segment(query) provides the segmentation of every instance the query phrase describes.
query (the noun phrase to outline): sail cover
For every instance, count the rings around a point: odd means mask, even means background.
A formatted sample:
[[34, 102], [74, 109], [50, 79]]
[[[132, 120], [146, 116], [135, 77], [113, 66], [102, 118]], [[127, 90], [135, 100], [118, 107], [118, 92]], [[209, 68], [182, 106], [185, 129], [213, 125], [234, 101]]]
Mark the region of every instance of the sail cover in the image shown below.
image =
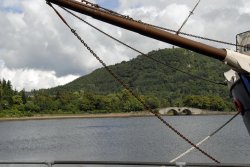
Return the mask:
[[241, 75], [241, 80], [242, 78], [243, 84], [244, 84], [247, 91], [250, 96], [250, 76], [248, 75]]
[[248, 32], [244, 32], [236, 35], [236, 41], [237, 47], [236, 45], [237, 49], [236, 47], [237, 52], [238, 52], [249, 55], [250, 57], [250, 31], [246, 31]]

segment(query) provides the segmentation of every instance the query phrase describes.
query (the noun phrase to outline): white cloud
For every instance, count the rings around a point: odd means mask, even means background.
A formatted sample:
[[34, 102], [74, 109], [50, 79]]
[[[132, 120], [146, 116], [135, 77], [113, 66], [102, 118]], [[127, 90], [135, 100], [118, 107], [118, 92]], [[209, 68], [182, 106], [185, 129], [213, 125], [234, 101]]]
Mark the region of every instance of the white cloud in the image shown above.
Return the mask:
[[0, 79], [10, 80], [12, 82], [13, 88], [18, 90], [19, 91], [23, 89], [24, 88], [28, 91], [32, 90], [33, 89], [48, 88], [66, 84], [66, 83], [70, 82], [79, 77], [79, 76], [74, 75], [70, 75], [59, 77], [56, 76], [56, 72], [54, 71], [46, 71], [31, 69], [10, 69], [5, 66], [4, 61], [0, 60]]
[[[176, 4], [175, 3], [173, 4], [171, 4], [168, 6], [163, 10], [166, 15], [167, 15], [169, 19], [170, 18], [175, 21], [179, 28], [181, 26], [183, 22], [189, 14], [189, 11], [192, 10], [187, 7], [189, 6]], [[160, 17], [163, 18], [165, 17]], [[162, 16], [164, 16], [163, 14]]]

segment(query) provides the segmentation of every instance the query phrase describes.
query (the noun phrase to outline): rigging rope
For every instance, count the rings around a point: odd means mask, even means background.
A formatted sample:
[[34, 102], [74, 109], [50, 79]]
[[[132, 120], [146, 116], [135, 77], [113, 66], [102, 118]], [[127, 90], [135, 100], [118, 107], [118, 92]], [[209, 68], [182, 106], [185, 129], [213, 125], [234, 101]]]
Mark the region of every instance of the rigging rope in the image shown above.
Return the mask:
[[175, 70], [190, 76], [191, 77], [195, 78], [211, 83], [219, 85], [224, 85], [224, 86], [228, 85], [224, 82], [218, 82], [207, 79], [193, 74], [189, 73], [185, 71], [172, 66], [169, 64], [165, 62], [163, 62], [152, 57], [146, 54], [141, 51], [140, 51], [116, 38], [107, 33], [102, 30], [98, 28], [92, 24], [83, 19], [72, 12], [65, 8], [60, 6], [60, 8], [61, 8], [67, 12], [83, 22], [88, 25], [100, 32], [108, 37], [125, 46], [146, 57], [154, 61], [167, 67]]
[[143, 100], [140, 96], [135, 93], [134, 92], [131, 88], [127, 85], [103, 62], [100, 58], [85, 42], [78, 34], [66, 21], [54, 7], [51, 3], [47, 1], [47, 3], [56, 13], [59, 17], [71, 31], [79, 40], [87, 49], [103, 66], [111, 76], [112, 75], [116, 81], [120, 84], [133, 96], [143, 105], [145, 109], [149, 111], [154, 115], [164, 124], [179, 136], [188, 143], [194, 147], [198, 150], [203, 154], [216, 163], [220, 163], [219, 161], [197, 146], [181, 133], [165, 120], [163, 119], [157, 111], [153, 111]]
[[[81, 2], [85, 2], [86, 5], [92, 5], [90, 6], [95, 7], [101, 9], [106, 12], [110, 14], [111, 14], [122, 17], [123, 18], [129, 19], [129, 20], [143, 24], [156, 28], [167, 31], [172, 32], [176, 34], [178, 31], [171, 29], [160, 26], [155, 25], [143, 22], [140, 20], [136, 20], [131, 17], [127, 15], [123, 15], [112, 10], [102, 7], [97, 4], [92, 3], [86, 0], [81, 0]], [[209, 41], [223, 44], [227, 45], [240, 47], [244, 47], [245, 46], [234, 44], [235, 43], [226, 42], [221, 40], [217, 40], [209, 38], [196, 35], [188, 33], [181, 32], [177, 33], [180, 34], [191, 37], [195, 38]]]
[[[214, 131], [209, 135], [197, 143], [196, 146], [199, 146], [206, 141], [211, 137], [215, 135], [217, 133], [228, 124], [241, 113], [239, 112], [238, 112], [226, 122], [221, 126]], [[191, 148], [187, 150], [175, 158], [168, 162], [172, 162], [171, 163], [175, 162], [179, 159], [191, 152], [191, 151], [195, 149], [195, 147], [191, 147]]]

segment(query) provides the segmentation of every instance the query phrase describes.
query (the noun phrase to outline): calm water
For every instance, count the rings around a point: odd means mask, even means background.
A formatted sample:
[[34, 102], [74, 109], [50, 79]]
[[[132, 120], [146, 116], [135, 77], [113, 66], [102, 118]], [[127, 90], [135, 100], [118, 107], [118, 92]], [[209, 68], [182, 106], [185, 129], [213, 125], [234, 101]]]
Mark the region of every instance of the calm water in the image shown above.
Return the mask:
[[[169, 161], [190, 147], [188, 144], [177, 136], [154, 117], [140, 117], [138, 118], [112, 118], [90, 119], [43, 120], [29, 121], [0, 122], [0, 161], [37, 160], [87, 160], [140, 161]], [[233, 163], [250, 163], [250, 138], [240, 116], [234, 120], [221, 131], [208, 141], [202, 145], [202, 148], [222, 162]], [[194, 142], [197, 142], [205, 137], [218, 127], [228, 120], [231, 116], [184, 116], [173, 117], [165, 117], [165, 119], [172, 124], [179, 130]], [[196, 162], [212, 162], [196, 150], [179, 161]]]

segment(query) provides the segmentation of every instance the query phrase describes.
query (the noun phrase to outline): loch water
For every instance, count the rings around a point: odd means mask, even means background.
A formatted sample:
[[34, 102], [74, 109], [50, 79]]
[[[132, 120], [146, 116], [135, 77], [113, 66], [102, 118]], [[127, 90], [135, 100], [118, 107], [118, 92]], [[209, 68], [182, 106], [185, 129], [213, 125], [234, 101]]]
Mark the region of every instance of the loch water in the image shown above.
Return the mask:
[[[63, 160], [86, 160], [109, 161], [154, 161], [165, 162], [169, 161], [188, 149], [191, 146], [165, 126], [156, 117], [131, 117], [129, 118], [103, 118], [44, 120], [12, 121], [0, 122], [0, 161], [40, 161]], [[239, 116], [214, 136], [204, 143], [201, 147], [203, 149], [220, 161], [224, 163], [250, 163], [250, 137], [243, 123], [241, 116]], [[195, 143], [197, 143], [227, 121], [232, 116], [228, 115], [221, 115], [219, 116], [169, 116], [164, 118], [188, 138]], [[196, 150], [178, 160], [184, 162], [196, 162], [208, 163], [213, 162]]]

